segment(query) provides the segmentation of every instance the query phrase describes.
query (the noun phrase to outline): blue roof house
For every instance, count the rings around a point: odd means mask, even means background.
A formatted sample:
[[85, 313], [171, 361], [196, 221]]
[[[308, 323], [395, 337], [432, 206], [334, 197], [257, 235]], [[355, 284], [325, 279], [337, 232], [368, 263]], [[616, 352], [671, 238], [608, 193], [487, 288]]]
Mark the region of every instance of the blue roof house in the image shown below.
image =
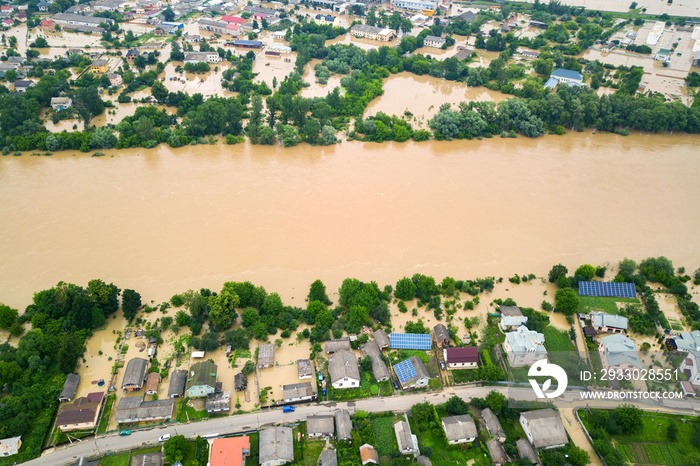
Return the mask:
[[402, 388], [404, 390], [423, 387], [428, 385], [430, 376], [426, 368], [421, 359], [416, 356], [411, 356], [411, 357], [395, 365], [394, 368]]

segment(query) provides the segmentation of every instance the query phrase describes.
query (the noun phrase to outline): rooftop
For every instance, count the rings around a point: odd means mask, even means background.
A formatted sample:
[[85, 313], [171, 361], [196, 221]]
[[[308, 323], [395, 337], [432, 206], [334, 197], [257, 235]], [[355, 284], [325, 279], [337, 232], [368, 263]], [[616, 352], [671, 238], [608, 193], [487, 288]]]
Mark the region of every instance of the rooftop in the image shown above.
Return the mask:
[[478, 351], [477, 347], [472, 346], [468, 347], [445, 348], [445, 359], [447, 364], [454, 363], [478, 363]]
[[473, 419], [470, 415], [463, 415], [443, 417], [441, 420], [444, 426], [446, 436], [449, 441], [456, 441], [462, 439], [474, 438], [478, 435], [476, 425]]
[[213, 440], [211, 447], [210, 466], [242, 466], [244, 463], [243, 456], [248, 456], [250, 452], [250, 440], [248, 436], [241, 436], [237, 437], [219, 438]]
[[312, 386], [310, 382], [301, 382], [303, 383], [290, 384], [282, 386], [284, 399], [288, 400], [308, 397], [314, 395]]
[[261, 464], [277, 460], [291, 463], [294, 459], [294, 453], [292, 429], [287, 427], [278, 427], [271, 427], [261, 430], [259, 436], [259, 460]]
[[357, 380], [360, 379], [359, 369], [356, 356], [352, 353], [343, 349], [328, 356], [328, 368], [332, 384], [346, 377]]
[[510, 345], [514, 353], [522, 353], [530, 351], [534, 351], [539, 354], [546, 354], [547, 352], [543, 344], [545, 339], [543, 334], [529, 329], [527, 327], [520, 325], [515, 331], [505, 333], [506, 340]]
[[204, 385], [211, 387], [216, 387], [217, 373], [217, 367], [211, 359], [193, 364], [190, 369], [186, 385], [187, 390], [195, 386]]
[[545, 448], [568, 443], [568, 437], [559, 413], [550, 408], [543, 409], [521, 413], [521, 419], [525, 420], [532, 435], [533, 444], [535, 448]]
[[628, 326], [628, 319], [622, 316], [616, 315], [598, 313], [592, 315], [592, 323], [594, 327], [613, 327], [622, 329], [627, 330]]
[[307, 431], [307, 435], [325, 435], [330, 436], [334, 434], [334, 416], [326, 415], [321, 415], [317, 416], [308, 416], [306, 429]]
[[274, 365], [274, 352], [275, 348], [274, 344], [260, 344], [258, 348], [258, 362], [257, 364], [260, 369], [265, 367]]
[[565, 69], [558, 69], [551, 72], [551, 77], [561, 78], [575, 80], [582, 80], [583, 76], [579, 72]]

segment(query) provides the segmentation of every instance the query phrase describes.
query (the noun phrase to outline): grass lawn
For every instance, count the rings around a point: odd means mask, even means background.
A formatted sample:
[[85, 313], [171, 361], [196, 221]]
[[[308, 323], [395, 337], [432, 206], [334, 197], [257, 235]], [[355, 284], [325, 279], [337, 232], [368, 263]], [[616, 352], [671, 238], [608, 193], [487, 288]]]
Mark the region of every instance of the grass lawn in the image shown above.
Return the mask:
[[397, 447], [394, 429], [393, 430], [394, 418], [392, 417], [382, 417], [380, 418], [376, 418], [372, 420], [373, 429], [375, 434], [376, 445], [379, 455], [390, 455]]
[[103, 457], [100, 461], [100, 466], [129, 466], [130, 455], [129, 451], [124, 453]]
[[416, 350], [409, 350], [403, 349], [399, 350], [397, 355], [400, 362], [411, 357], [412, 356], [416, 356], [420, 359], [427, 364], [430, 359], [426, 351]]
[[305, 466], [316, 466], [319, 457], [325, 446], [325, 441], [321, 440], [316, 440], [312, 441], [308, 441], [304, 442], [303, 454]]
[[543, 333], [545, 337], [545, 346], [548, 352], [557, 351], [576, 351], [576, 348], [569, 338], [568, 332], [560, 330], [550, 325], [544, 328]]
[[473, 466], [487, 466], [491, 464], [487, 453], [481, 449], [477, 441], [464, 447], [447, 444], [440, 427], [433, 430], [423, 431], [419, 431], [411, 415], [409, 421], [411, 428], [413, 434], [417, 435], [421, 450], [427, 447], [433, 451], [430, 457], [431, 461], [434, 465], [446, 466], [457, 465], [467, 465], [470, 460], [474, 460]]
[[111, 394], [107, 399], [99, 425], [97, 433], [103, 433], [107, 431], [108, 426], [111, 415], [112, 408], [116, 398], [116, 394]]
[[638, 298], [601, 297], [587, 296], [579, 296], [579, 313], [584, 313], [588, 314], [592, 311], [601, 311], [605, 313], [617, 315], [619, 312], [616, 302], [631, 303], [641, 303]]
[[259, 452], [259, 433], [255, 432], [257, 433], [248, 434], [250, 441], [250, 454], [245, 460], [245, 466], [258, 466], [259, 464], [258, 456]]

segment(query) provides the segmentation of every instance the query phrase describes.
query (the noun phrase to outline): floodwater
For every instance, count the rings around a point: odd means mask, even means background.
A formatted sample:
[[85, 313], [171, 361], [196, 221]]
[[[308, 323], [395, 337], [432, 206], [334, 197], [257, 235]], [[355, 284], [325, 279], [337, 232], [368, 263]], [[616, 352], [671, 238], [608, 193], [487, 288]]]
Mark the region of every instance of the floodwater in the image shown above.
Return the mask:
[[[700, 4], [695, 0], [676, 0], [670, 4], [665, 1], [657, 0], [637, 0], [637, 9], [646, 8], [646, 14], [655, 15], [668, 14], [672, 16], [688, 16], [695, 17], [700, 15]], [[589, 10], [597, 10], [619, 12], [628, 12], [631, 2], [627, 0], [562, 0], [561, 3], [565, 5], [569, 5], [578, 7], [582, 6]], [[521, 0], [533, 4], [535, 0]], [[541, 3], [548, 4], [550, 0], [542, 0]]]
[[353, 142], [327, 147], [298, 146], [293, 148], [225, 144], [169, 148], [114, 150], [99, 158], [73, 151], [48, 157], [3, 157], [0, 161], [0, 198], [13, 201], [0, 203], [0, 258], [0, 302], [23, 310], [35, 293], [62, 280], [83, 285], [95, 277], [141, 292], [144, 302], [166, 300], [175, 293], [205, 287], [218, 290], [225, 280], [249, 280], [281, 294], [287, 304], [302, 306], [311, 282], [320, 277], [336, 302], [339, 285], [346, 276], [393, 286], [400, 277], [418, 272], [441, 278], [448, 275], [460, 279], [528, 272], [544, 277], [553, 264], [563, 263], [571, 270], [581, 264], [663, 255], [690, 271], [700, 267], [700, 238], [688, 233], [700, 229], [700, 212], [686, 201], [700, 198], [698, 138], [687, 134], [621, 136], [586, 132], [557, 137], [382, 144]]

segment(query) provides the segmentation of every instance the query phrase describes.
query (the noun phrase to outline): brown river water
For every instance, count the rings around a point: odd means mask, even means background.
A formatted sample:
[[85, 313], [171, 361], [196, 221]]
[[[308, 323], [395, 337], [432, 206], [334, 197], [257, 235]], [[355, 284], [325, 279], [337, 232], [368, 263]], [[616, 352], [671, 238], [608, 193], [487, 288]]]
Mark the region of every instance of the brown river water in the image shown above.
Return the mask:
[[700, 215], [696, 203], [700, 197], [698, 137], [686, 135], [617, 135], [582, 133], [556, 137], [413, 143], [345, 143], [330, 147], [280, 147], [215, 145], [112, 151], [97, 159], [81, 153], [57, 154], [51, 157], [11, 156], [0, 158], [0, 302], [22, 309], [31, 302], [32, 294], [62, 280], [84, 285], [95, 277], [141, 292], [144, 302], [167, 300], [174, 293], [206, 286], [218, 290], [225, 280], [249, 280], [281, 294], [286, 303], [302, 305], [310, 283], [320, 277], [334, 294], [346, 276], [393, 285], [400, 277], [418, 272], [441, 278], [448, 275], [461, 279], [529, 273], [545, 276], [552, 264], [562, 262], [571, 270], [582, 263], [614, 263], [627, 256], [638, 260], [651, 255], [665, 255], [691, 272], [700, 265]]

